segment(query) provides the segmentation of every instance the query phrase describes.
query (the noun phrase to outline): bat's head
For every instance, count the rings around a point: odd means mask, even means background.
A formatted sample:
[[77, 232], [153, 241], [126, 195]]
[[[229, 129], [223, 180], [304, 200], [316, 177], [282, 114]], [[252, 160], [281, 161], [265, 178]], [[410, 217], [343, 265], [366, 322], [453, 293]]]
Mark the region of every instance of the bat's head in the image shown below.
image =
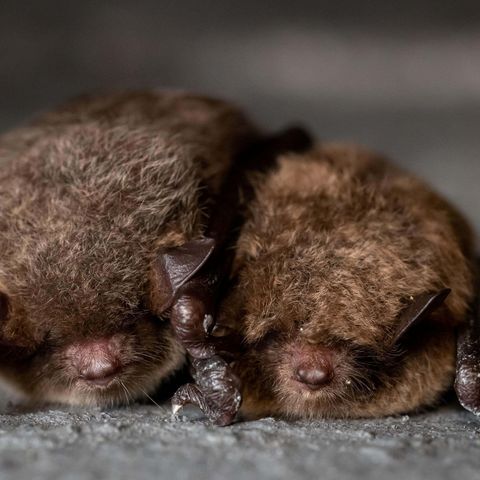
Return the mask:
[[167, 245], [173, 247], [185, 243], [199, 227], [198, 184], [189, 156], [178, 146], [148, 132], [117, 128], [107, 131], [94, 124], [87, 127], [71, 127], [32, 147], [0, 174], [1, 223], [0, 244], [3, 253], [0, 262], [0, 375], [15, 387], [32, 399], [75, 404], [127, 402], [150, 392], [184, 362], [184, 352], [175, 339], [163, 311], [151, 307], [149, 288], [150, 272], [158, 250]]
[[182, 363], [184, 354], [164, 318], [178, 279], [186, 279], [192, 264], [181, 266], [172, 279], [160, 276], [170, 272], [165, 264], [161, 274], [152, 274], [158, 289], [150, 296], [151, 267], [160, 248], [178, 246], [196, 236], [205, 224], [203, 202], [209, 193], [217, 191], [235, 153], [257, 137], [256, 129], [240, 110], [225, 102], [186, 93], [150, 91], [84, 96], [44, 115], [32, 124], [13, 131], [0, 139], [2, 166], [0, 173], [0, 288], [2, 305], [0, 319], [0, 374], [28, 395], [36, 399], [77, 403], [108, 403], [129, 400], [150, 391]]
[[465, 256], [462, 242], [450, 209], [419, 182], [376, 161], [371, 163], [353, 151], [343, 156], [336, 151], [305, 159], [294, 157], [281, 162], [280, 169], [257, 186], [257, 200], [252, 206], [252, 216], [246, 223], [239, 242], [236, 283], [223, 305], [219, 323], [234, 320], [244, 336], [247, 353], [237, 361], [237, 371], [244, 383], [244, 413], [252, 415], [274, 414], [295, 417], [352, 417], [385, 415], [409, 411], [435, 402], [452, 382], [455, 370], [455, 327], [462, 322], [472, 293], [470, 266]]
[[[106, 255], [101, 284], [94, 266], [90, 269], [81, 266], [78, 259], [70, 258], [70, 265], [62, 263], [55, 266], [55, 260], [51, 257], [49, 269], [42, 269], [43, 280], [37, 276], [32, 284], [32, 277], [16, 277], [0, 295], [1, 334], [0, 339], [0, 376], [15, 389], [32, 401], [90, 405], [106, 405], [129, 402], [152, 392], [179, 368], [184, 360], [184, 351], [175, 339], [167, 320], [156, 315], [147, 308], [148, 302], [144, 301], [144, 280], [134, 271], [130, 272], [138, 284], [122, 278], [123, 272], [110, 264]], [[76, 275], [68, 285], [65, 281], [66, 270], [71, 274], [76, 269]], [[149, 277], [145, 270], [144, 277]]]
[[48, 307], [42, 304], [35, 305], [31, 300], [25, 305], [19, 296], [9, 296], [2, 294], [2, 321], [4, 326], [0, 343], [0, 374], [9, 384], [33, 401], [44, 401], [74, 404], [104, 404], [127, 403], [155, 389], [182, 364], [184, 357], [182, 349], [174, 339], [167, 322], [141, 308], [135, 309], [124, 305], [114, 310], [102, 302], [98, 303], [98, 312], [78, 311], [74, 306], [68, 311], [61, 309], [57, 298], [52, 298]]
[[[0, 340], [0, 372], [5, 379], [33, 399], [74, 404], [96, 404], [127, 403], [154, 390], [184, 362], [185, 354], [165, 317], [179, 287], [191, 278], [209, 257], [213, 249], [213, 240], [199, 239], [162, 249], [150, 265], [150, 271], [144, 271], [131, 254], [121, 260], [121, 249], [116, 250], [116, 265], [110, 264], [107, 252], [101, 260], [102, 279], [98, 277], [98, 263], [89, 257], [91, 269], [85, 269], [79, 265], [79, 259], [56, 263], [52, 256], [38, 271], [42, 279], [30, 268], [26, 277], [20, 277], [20, 271], [10, 284], [9, 293], [0, 292], [1, 335]], [[69, 253], [57, 245], [55, 256], [61, 253], [68, 257]], [[76, 281], [66, 283], [66, 274]]]

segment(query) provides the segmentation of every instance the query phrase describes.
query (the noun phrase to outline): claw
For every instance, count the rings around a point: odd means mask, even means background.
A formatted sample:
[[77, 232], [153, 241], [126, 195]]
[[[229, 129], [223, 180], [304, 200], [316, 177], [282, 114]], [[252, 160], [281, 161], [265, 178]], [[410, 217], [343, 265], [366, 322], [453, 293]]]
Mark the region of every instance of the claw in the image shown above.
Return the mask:
[[182, 409], [183, 405], [177, 404], [176, 404], [172, 402], [172, 415], [174, 416]]

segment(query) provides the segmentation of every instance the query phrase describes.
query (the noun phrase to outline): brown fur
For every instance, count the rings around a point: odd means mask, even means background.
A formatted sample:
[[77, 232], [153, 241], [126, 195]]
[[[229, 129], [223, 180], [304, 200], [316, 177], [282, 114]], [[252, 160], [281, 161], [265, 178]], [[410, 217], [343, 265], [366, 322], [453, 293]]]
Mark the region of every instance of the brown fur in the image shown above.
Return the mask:
[[[204, 227], [205, 189], [215, 194], [236, 152], [256, 135], [256, 130], [240, 111], [225, 102], [186, 93], [152, 91], [81, 97], [29, 124], [0, 137], [0, 250], [0, 284], [8, 297], [8, 317], [1, 320], [1, 338], [14, 349], [3, 348], [0, 371], [5, 379], [33, 398], [74, 403], [103, 403], [129, 399], [150, 391], [183, 362], [184, 354], [165, 322], [161, 322], [148, 311], [146, 300], [149, 267], [159, 247], [177, 245], [202, 234]], [[65, 353], [70, 345], [113, 335], [112, 345], [120, 352], [125, 368], [121, 376], [107, 388], [93, 388], [78, 381]]]
[[[455, 326], [462, 322], [472, 296], [471, 259], [471, 233], [467, 224], [451, 206], [416, 178], [397, 169], [375, 154], [356, 147], [326, 144], [305, 155], [290, 155], [279, 159], [279, 168], [271, 174], [254, 179], [256, 195], [239, 239], [235, 265], [236, 283], [222, 305], [219, 324], [232, 324], [244, 334], [247, 352], [236, 364], [237, 372], [245, 384], [243, 413], [250, 416], [277, 415], [296, 417], [351, 417], [384, 415], [406, 412], [434, 403], [452, 383], [455, 367]], [[389, 345], [397, 328], [399, 314], [412, 296], [439, 290], [449, 286], [453, 291], [444, 305], [406, 343], [392, 349]], [[320, 359], [322, 348], [331, 352], [335, 375], [331, 383], [316, 391], [303, 390], [293, 378], [293, 361], [303, 357], [313, 364]]]

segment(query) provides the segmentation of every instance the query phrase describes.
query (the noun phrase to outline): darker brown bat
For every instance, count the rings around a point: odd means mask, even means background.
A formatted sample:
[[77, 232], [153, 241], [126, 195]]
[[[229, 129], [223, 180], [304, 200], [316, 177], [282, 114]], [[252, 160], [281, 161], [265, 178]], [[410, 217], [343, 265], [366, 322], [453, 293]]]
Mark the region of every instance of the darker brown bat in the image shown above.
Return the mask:
[[[182, 92], [143, 91], [81, 97], [0, 138], [0, 246], [3, 254], [0, 263], [0, 373], [3, 379], [31, 399], [76, 404], [104, 404], [127, 402], [147, 396], [186, 361], [186, 353], [192, 356], [204, 409], [213, 421], [226, 424], [233, 419], [239, 404], [238, 390], [225, 362], [218, 356], [222, 341], [209, 336], [219, 289], [229, 266], [228, 237], [238, 202], [232, 178], [242, 170], [241, 162], [265, 164], [266, 153], [291, 138], [289, 132], [266, 138], [239, 109], [223, 101]], [[223, 392], [220, 399], [214, 389], [220, 386]]]
[[415, 177], [400, 170], [378, 155], [355, 146], [323, 145], [303, 155], [286, 155], [279, 159], [278, 168], [266, 174], [251, 176], [251, 182], [255, 193], [237, 244], [231, 288], [220, 306], [217, 326], [243, 334], [245, 352], [231, 365], [242, 381], [244, 399], [241, 411], [246, 418], [273, 415], [295, 418], [324, 417], [368, 417], [410, 412], [436, 403], [453, 382], [456, 369], [456, 338], [459, 329], [466, 330], [460, 338], [458, 368], [457, 391], [463, 404], [472, 410], [479, 409], [479, 379], [471, 380], [478, 370], [478, 333], [469, 328], [466, 320], [475, 290], [473, 283], [473, 234], [466, 220], [444, 199]]
[[82, 97], [0, 137], [0, 246], [2, 253], [0, 264], [0, 372], [3, 379], [31, 399], [81, 404], [107, 404], [144, 397], [185, 362], [185, 349], [166, 321], [168, 304], [159, 304], [159, 298], [167, 298], [172, 292], [163, 292], [151, 279], [155, 271], [155, 262], [165, 249], [180, 251], [190, 259], [182, 265], [182, 276], [192, 277], [209, 256], [214, 240], [205, 237], [211, 198], [220, 192], [224, 178], [240, 152], [260, 137], [258, 130], [237, 108], [223, 101], [181, 92], [146, 91]]

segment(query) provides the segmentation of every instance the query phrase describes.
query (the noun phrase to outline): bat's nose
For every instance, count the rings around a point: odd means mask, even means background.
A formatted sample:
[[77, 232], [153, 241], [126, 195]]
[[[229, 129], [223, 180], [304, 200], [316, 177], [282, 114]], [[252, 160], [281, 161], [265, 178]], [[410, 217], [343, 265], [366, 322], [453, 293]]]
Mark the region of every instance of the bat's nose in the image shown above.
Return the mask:
[[304, 384], [311, 390], [317, 390], [331, 382], [333, 375], [333, 368], [329, 362], [325, 361], [317, 365], [301, 365], [296, 368], [295, 373], [295, 379]]
[[80, 379], [92, 385], [105, 386], [109, 384], [121, 371], [121, 362], [117, 344], [114, 339], [99, 339], [75, 343], [68, 347], [66, 354]]
[[314, 390], [318, 389], [327, 384], [331, 381], [333, 375], [331, 370], [326, 364], [321, 366], [310, 367], [306, 366], [301, 366], [296, 369], [295, 375], [296, 379], [307, 386], [311, 389]]
[[120, 365], [112, 359], [103, 359], [99, 362], [95, 362], [79, 370], [80, 377], [90, 383], [101, 385], [105, 385], [109, 383], [115, 376], [120, 370]]

